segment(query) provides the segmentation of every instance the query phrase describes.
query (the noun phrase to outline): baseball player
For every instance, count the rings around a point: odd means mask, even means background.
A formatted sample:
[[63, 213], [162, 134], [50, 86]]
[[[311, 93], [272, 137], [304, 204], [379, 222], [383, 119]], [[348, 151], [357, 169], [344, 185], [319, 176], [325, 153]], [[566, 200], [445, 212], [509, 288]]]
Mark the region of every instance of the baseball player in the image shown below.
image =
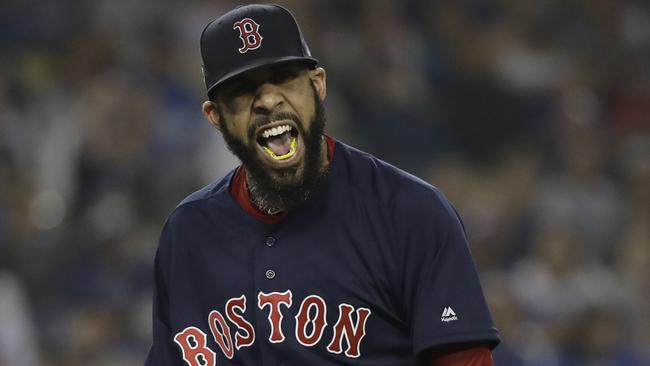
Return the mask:
[[313, 57], [290, 11], [276, 5], [249, 5], [236, 8], [206, 25], [200, 43], [208, 99], [202, 109], [209, 122], [220, 131], [230, 149], [243, 163], [221, 179], [186, 197], [169, 216], [163, 228], [155, 261], [155, 288], [153, 312], [153, 343], [146, 366], [283, 365], [290, 366], [323, 365], [493, 365], [490, 350], [500, 342], [481, 289], [460, 217], [440, 191], [415, 177], [324, 134], [325, 118], [326, 72]]

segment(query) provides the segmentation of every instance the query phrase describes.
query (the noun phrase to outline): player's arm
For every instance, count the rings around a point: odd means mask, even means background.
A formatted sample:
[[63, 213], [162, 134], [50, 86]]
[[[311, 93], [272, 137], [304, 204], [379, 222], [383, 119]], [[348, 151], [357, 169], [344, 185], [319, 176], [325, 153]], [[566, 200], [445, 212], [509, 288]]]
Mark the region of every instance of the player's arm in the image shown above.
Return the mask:
[[490, 349], [487, 345], [473, 344], [459, 344], [451, 347], [440, 347], [426, 352], [424, 365], [429, 366], [494, 366]]
[[166, 224], [161, 234], [159, 245], [154, 264], [154, 287], [152, 323], [153, 329], [153, 341], [149, 353], [145, 362], [145, 366], [165, 366], [178, 365], [180, 358], [177, 347], [172, 341], [173, 337], [168, 325], [169, 313], [169, 298], [167, 292], [167, 284], [166, 268], [168, 264], [169, 255], [168, 250], [171, 237], [168, 223]]
[[393, 211], [396, 242], [400, 243], [397, 254], [402, 272], [398, 294], [412, 333], [413, 350], [427, 366], [436, 365], [464, 365], [475, 366], [492, 365], [490, 349], [498, 344], [499, 338], [484, 297], [462, 223], [454, 208], [438, 190], [405, 192], [395, 202]]

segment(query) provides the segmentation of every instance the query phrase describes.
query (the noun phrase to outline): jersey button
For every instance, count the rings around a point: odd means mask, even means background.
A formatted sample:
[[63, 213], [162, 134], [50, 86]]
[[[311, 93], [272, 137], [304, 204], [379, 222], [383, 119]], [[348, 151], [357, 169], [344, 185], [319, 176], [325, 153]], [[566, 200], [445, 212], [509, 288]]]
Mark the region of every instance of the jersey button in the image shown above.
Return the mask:
[[276, 243], [276, 239], [273, 237], [270, 236], [266, 238], [265, 242], [266, 246], [271, 247], [273, 247], [275, 244]]
[[276, 274], [274, 270], [270, 269], [268, 270], [267, 270], [265, 274], [267, 279], [271, 280], [275, 278]]

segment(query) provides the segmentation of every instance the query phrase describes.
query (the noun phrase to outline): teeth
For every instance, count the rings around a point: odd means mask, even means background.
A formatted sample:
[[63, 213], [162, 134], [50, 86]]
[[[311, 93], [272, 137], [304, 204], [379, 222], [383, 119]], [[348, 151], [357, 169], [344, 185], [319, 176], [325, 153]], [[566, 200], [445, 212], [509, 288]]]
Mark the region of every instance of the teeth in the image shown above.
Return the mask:
[[279, 126], [268, 129], [264, 131], [263, 130], [262, 137], [264, 138], [268, 138], [279, 135], [292, 130], [292, 127], [289, 125], [281, 125], [283, 126]]

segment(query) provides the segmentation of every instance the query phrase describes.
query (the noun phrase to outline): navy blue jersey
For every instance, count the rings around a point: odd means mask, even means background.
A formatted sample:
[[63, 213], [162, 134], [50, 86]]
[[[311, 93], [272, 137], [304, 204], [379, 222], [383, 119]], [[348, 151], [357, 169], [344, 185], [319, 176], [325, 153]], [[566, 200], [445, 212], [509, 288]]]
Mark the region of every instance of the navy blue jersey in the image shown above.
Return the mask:
[[230, 194], [232, 172], [220, 180], [189, 196], [170, 215], [163, 229], [155, 262], [154, 340], [146, 365], [286, 365], [361, 365], [384, 366], [417, 365], [417, 356], [430, 347], [456, 343], [480, 341], [495, 346], [500, 340], [489, 313], [469, 250], [462, 222], [452, 206], [436, 188], [370, 155], [336, 141], [334, 157], [320, 193], [307, 204], [291, 213], [276, 225], [266, 224], [246, 213]]

